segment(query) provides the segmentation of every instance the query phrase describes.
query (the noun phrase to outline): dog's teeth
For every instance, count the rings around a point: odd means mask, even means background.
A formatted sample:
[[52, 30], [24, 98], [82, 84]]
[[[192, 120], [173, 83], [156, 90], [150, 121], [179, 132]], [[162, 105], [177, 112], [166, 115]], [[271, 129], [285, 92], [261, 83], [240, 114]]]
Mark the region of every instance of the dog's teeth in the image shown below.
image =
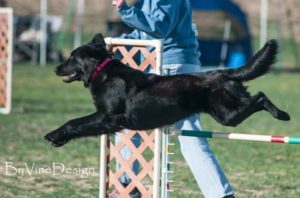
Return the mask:
[[73, 77], [76, 76], [76, 72], [75, 72], [71, 74], [70, 73], [69, 77]]
[[75, 72], [71, 74], [63, 77], [63, 80], [67, 81], [76, 76], [76, 72]]

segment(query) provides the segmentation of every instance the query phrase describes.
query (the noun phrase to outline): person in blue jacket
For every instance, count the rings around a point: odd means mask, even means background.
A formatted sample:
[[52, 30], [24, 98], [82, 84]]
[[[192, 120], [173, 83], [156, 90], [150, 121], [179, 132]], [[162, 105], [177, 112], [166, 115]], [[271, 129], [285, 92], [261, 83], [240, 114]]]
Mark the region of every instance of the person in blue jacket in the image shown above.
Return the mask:
[[[134, 29], [133, 33], [120, 35], [120, 38], [131, 39], [144, 39], [148, 40], [157, 39], [161, 39], [163, 43], [163, 52], [162, 65], [164, 74], [172, 75], [176, 74], [200, 72], [200, 68], [198, 44], [196, 36], [196, 30], [192, 24], [192, 12], [188, 0], [132, 0], [130, 5], [124, 0], [112, 0], [112, 3], [116, 8], [122, 20], [128, 25]], [[191, 170], [202, 192], [206, 198], [212, 198], [233, 197], [233, 191], [216, 158], [210, 148], [206, 138], [178, 136], [181, 151]], [[176, 129], [183, 130], [202, 130], [198, 114], [185, 119], [174, 124]]]

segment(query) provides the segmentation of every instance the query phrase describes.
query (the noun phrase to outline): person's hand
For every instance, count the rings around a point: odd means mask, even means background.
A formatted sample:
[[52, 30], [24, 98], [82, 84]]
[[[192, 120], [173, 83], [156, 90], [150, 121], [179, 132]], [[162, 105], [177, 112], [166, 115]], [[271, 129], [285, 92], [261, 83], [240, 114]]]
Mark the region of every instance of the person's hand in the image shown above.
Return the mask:
[[112, 0], [112, 5], [118, 9], [118, 10], [126, 3], [125, 0]]

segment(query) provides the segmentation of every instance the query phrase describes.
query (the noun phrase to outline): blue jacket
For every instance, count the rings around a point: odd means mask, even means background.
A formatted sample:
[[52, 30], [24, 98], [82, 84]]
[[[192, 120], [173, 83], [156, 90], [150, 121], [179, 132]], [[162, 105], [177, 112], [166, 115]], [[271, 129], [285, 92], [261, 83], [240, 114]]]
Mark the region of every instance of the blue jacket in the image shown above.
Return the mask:
[[148, 40], [155, 39], [162, 39], [163, 43], [163, 64], [199, 64], [199, 58], [198, 43], [192, 27], [192, 12], [189, 4], [189, 0], [139, 0], [132, 6], [125, 5], [120, 8], [119, 13], [123, 21], [131, 27], [135, 29], [131, 34], [123, 34], [120, 38], [135, 39], [144, 39]]

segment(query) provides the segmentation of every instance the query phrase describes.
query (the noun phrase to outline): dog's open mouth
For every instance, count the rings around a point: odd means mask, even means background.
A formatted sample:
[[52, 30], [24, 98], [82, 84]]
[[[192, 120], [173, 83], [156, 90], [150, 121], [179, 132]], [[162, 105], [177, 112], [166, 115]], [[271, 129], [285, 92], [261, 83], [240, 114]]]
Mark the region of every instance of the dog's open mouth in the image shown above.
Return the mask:
[[63, 76], [63, 81], [67, 83], [69, 83], [76, 80], [80, 80], [80, 74], [78, 72], [74, 72], [68, 75]]

